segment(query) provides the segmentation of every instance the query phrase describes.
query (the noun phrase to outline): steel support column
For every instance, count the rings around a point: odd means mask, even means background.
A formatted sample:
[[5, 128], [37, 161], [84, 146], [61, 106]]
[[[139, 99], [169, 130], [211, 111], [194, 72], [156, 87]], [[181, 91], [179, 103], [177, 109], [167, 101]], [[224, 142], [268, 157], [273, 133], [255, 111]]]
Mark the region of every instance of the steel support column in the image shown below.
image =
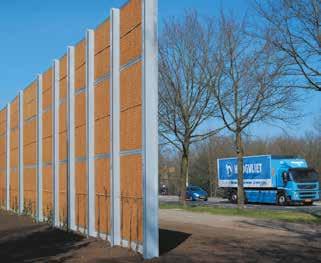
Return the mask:
[[111, 45], [110, 52], [111, 69], [110, 80], [110, 89], [111, 93], [110, 98], [110, 104], [111, 120], [110, 124], [111, 130], [111, 170], [110, 174], [111, 182], [111, 241], [112, 245], [121, 245], [121, 215], [120, 192], [120, 13], [119, 9], [112, 8], [110, 12], [111, 25], [110, 28], [110, 41]]

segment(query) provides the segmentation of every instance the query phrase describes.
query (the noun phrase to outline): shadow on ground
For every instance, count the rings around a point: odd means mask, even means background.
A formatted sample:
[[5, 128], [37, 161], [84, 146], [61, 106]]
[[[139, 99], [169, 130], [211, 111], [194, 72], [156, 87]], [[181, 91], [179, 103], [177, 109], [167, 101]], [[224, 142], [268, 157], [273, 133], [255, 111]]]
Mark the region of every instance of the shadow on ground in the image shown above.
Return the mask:
[[176, 231], [174, 231], [166, 229], [159, 229], [159, 243], [160, 255], [162, 255], [176, 248], [191, 236], [192, 235], [187, 233]]
[[68, 258], [68, 252], [88, 245], [90, 241], [81, 236], [74, 233], [69, 233], [62, 230], [52, 228], [46, 225], [36, 226], [30, 226], [21, 229], [19, 233], [14, 233], [11, 235], [5, 230], [0, 232], [0, 262], [31, 262], [46, 261], [51, 257], [55, 257], [58, 255], [64, 254], [64, 259], [62, 258], [56, 261], [61, 262]]

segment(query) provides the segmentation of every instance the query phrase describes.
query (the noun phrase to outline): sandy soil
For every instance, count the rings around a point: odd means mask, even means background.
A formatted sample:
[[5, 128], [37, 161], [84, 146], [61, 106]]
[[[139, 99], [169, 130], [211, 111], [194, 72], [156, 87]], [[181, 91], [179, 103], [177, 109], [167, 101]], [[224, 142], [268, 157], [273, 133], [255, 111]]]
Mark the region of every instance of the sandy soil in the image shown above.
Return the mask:
[[[178, 210], [160, 210], [160, 245], [161, 257], [146, 262], [175, 262], [179, 263], [190, 262], [276, 262], [284, 261], [293, 262], [321, 262], [321, 227], [316, 225], [306, 225], [235, 217], [217, 216], [205, 214], [199, 214]], [[45, 224], [36, 224], [28, 217], [12, 215], [4, 212], [0, 212], [0, 262], [125, 262], [142, 262], [143, 260], [141, 256], [123, 248], [111, 248], [105, 240], [87, 239], [82, 236], [52, 228]]]

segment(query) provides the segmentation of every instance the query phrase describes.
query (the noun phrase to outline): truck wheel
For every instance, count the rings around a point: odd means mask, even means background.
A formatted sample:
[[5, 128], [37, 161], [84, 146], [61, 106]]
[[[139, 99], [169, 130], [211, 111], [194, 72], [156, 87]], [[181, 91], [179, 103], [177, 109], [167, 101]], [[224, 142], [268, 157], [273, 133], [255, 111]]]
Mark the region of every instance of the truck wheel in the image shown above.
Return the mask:
[[237, 202], [238, 197], [237, 199], [237, 193], [233, 191], [232, 193], [231, 191], [230, 198], [231, 203], [236, 204]]
[[287, 198], [285, 194], [283, 193], [279, 193], [278, 196], [278, 205], [283, 206], [287, 205], [288, 201], [287, 203]]

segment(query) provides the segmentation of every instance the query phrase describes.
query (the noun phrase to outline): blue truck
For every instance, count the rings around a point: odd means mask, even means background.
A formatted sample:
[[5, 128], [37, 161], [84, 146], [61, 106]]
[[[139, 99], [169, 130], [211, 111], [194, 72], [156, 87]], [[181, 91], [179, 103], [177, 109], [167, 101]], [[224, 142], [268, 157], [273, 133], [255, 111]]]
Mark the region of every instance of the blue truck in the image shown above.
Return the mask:
[[[306, 161], [304, 159], [294, 156], [259, 155], [261, 156], [247, 156], [243, 158], [243, 166], [244, 182], [245, 198], [246, 202], [276, 204], [280, 205], [295, 204], [304, 204], [311, 205], [320, 198], [320, 192], [318, 174], [313, 168], [309, 168]], [[220, 188], [224, 188], [227, 196], [231, 202], [237, 203], [237, 158], [224, 158], [217, 160], [218, 178], [218, 184]]]

